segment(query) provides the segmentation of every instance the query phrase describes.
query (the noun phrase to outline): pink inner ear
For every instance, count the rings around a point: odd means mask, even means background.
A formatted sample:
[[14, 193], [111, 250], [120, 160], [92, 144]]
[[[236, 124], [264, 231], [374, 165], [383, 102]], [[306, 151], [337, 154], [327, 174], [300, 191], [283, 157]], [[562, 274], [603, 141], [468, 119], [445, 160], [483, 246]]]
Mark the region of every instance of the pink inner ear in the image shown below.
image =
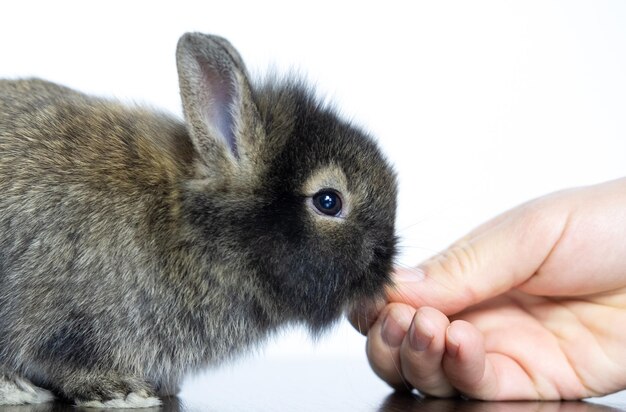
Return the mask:
[[220, 73], [218, 68], [211, 67], [207, 65], [202, 66], [203, 85], [201, 93], [202, 97], [201, 101], [204, 112], [205, 121], [209, 127], [209, 130], [213, 130], [219, 133], [221, 138], [234, 156], [238, 157], [234, 128], [233, 106], [236, 93], [234, 83], [228, 73]]

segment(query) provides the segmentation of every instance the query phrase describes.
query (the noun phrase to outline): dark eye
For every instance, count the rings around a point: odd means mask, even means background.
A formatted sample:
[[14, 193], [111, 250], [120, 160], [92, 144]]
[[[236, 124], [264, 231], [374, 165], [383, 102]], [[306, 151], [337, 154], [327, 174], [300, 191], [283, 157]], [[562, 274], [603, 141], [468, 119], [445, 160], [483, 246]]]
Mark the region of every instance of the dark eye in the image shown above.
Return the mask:
[[341, 212], [342, 208], [342, 202], [339, 194], [332, 190], [328, 189], [324, 189], [319, 192], [312, 197], [313, 204], [319, 212], [326, 215], [333, 216], [337, 216]]

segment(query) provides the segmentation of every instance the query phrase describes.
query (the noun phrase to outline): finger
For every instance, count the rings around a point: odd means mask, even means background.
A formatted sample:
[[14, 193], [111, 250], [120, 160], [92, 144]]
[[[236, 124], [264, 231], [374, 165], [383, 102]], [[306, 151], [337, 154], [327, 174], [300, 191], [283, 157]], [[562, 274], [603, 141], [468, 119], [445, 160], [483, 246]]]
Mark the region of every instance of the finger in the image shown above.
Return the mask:
[[446, 334], [446, 351], [443, 358], [443, 368], [451, 384], [462, 393], [472, 398], [487, 400], [526, 400], [537, 399], [539, 395], [536, 390], [530, 377], [513, 358], [496, 353], [486, 353], [482, 334], [471, 324], [465, 321], [458, 320], [451, 323]]
[[353, 305], [348, 312], [347, 317], [352, 326], [363, 335], [367, 335], [371, 327], [375, 323], [384, 307], [386, 306], [387, 302], [383, 299], [377, 299], [375, 300], [368, 300], [360, 301]]
[[406, 303], [416, 307], [425, 306], [433, 306], [448, 315], [456, 313], [469, 306], [507, 291], [525, 282], [538, 270], [562, 235], [567, 219], [566, 209], [546, 201], [536, 201], [527, 204], [506, 213], [468, 235], [440, 254], [424, 262], [418, 269], [410, 270], [398, 269], [395, 273], [395, 284], [387, 290], [389, 301]]
[[400, 359], [400, 348], [416, 310], [410, 306], [404, 304], [394, 303], [387, 306], [382, 312], [380, 317], [369, 330], [366, 350], [369, 362], [375, 373], [393, 387], [400, 389], [407, 388], [401, 372]]
[[450, 323], [447, 317], [435, 309], [428, 307], [422, 307], [417, 310], [414, 316], [413, 321], [401, 348], [400, 354], [401, 370], [407, 382], [424, 394], [440, 397], [449, 397], [458, 393], [449, 382], [442, 368], [442, 360], [446, 347], [446, 332]]

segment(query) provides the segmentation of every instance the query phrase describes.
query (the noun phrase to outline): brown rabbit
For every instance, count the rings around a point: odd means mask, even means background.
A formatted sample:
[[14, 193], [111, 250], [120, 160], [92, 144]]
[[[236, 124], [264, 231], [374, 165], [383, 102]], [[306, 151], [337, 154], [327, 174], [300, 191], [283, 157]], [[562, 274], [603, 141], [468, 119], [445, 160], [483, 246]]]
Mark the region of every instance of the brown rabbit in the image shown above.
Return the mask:
[[174, 394], [184, 374], [227, 360], [285, 324], [306, 323], [314, 333], [333, 322], [350, 301], [378, 295], [388, 282], [395, 251], [396, 182], [394, 174], [372, 139], [315, 99], [310, 89], [297, 80], [272, 80], [252, 86], [238, 52], [223, 38], [190, 32], [180, 39], [176, 54], [186, 123], [168, 115], [93, 97], [41, 80], [0, 80], [0, 404], [35, 403], [57, 397], [86, 406], [139, 407], [159, 404], [158, 396]]

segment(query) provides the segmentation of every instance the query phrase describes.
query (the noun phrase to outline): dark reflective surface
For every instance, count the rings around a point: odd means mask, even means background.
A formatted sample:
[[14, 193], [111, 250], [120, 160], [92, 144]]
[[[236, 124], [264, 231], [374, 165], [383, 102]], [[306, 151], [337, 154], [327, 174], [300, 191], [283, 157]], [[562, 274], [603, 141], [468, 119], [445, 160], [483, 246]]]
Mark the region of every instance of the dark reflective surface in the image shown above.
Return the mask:
[[[481, 402], [456, 399], [450, 400], [423, 398], [414, 393], [394, 393], [370, 371], [365, 359], [323, 358], [325, 357], [304, 359], [250, 359], [206, 373], [187, 382], [178, 398], [165, 399], [162, 407], [141, 409], [135, 411], [191, 412], [260, 411], [355, 411], [388, 412], [436, 411], [497, 412], [566, 412], [621, 411], [626, 410], [626, 392], [583, 402]], [[83, 409], [60, 403], [39, 405], [0, 407], [0, 412], [26, 412], [99, 411], [99, 409]], [[116, 409], [112, 411], [130, 411], [127, 409]]]

